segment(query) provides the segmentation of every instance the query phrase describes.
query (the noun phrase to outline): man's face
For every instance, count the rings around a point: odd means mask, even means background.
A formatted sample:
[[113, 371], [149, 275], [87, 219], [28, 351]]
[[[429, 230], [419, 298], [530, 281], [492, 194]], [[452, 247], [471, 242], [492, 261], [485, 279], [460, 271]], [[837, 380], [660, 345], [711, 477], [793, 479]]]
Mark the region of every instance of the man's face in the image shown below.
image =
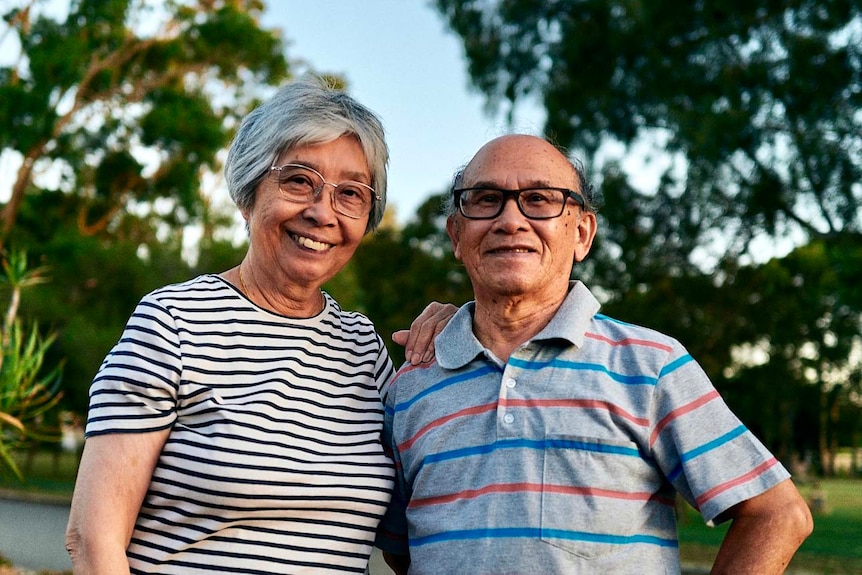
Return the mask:
[[[471, 279], [477, 298], [518, 297], [527, 296], [532, 299], [557, 299], [566, 292], [573, 262], [582, 260], [589, 252], [596, 230], [596, 214], [582, 210], [574, 201], [568, 200], [561, 217], [542, 220], [529, 219], [521, 213], [514, 201], [507, 201], [498, 217], [490, 220], [469, 220], [458, 214], [449, 219], [446, 227], [453, 244], [455, 256], [463, 263]], [[573, 167], [561, 153], [545, 141], [531, 136], [515, 135], [498, 138], [485, 145], [465, 168], [462, 187], [486, 186], [504, 189], [518, 189], [542, 186], [568, 188], [580, 193]]]

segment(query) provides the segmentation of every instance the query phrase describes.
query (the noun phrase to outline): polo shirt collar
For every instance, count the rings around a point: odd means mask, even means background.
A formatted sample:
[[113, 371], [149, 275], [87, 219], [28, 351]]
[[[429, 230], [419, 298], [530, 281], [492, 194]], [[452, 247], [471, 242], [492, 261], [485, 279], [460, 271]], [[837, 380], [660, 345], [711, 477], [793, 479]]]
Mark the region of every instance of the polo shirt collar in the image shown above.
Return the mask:
[[[579, 348], [583, 343], [585, 333], [593, 317], [600, 310], [600, 305], [588, 288], [579, 280], [571, 281], [568, 294], [550, 322], [531, 341], [558, 339], [564, 340]], [[446, 369], [457, 369], [463, 367], [478, 356], [484, 354], [485, 349], [473, 334], [472, 325], [475, 303], [471, 301], [461, 307], [435, 340], [436, 357], [439, 365]]]

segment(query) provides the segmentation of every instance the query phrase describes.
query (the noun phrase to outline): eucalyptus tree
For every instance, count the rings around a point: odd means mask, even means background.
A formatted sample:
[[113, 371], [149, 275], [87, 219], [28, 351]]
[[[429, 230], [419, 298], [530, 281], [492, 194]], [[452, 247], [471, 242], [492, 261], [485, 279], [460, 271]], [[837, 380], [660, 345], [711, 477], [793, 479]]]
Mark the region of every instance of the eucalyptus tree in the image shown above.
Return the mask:
[[[593, 167], [606, 200], [594, 254], [581, 271], [603, 288], [609, 308], [634, 313], [626, 317], [682, 336], [718, 380], [733, 363], [731, 356], [742, 345], [766, 342], [771, 361], [784, 362], [783, 374], [806, 362], [791, 354], [814, 348], [828, 356], [818, 374], [853, 372], [853, 350], [859, 346], [862, 297], [845, 283], [861, 266], [862, 208], [862, 4], [856, 0], [694, 0], [686, 3], [667, 0], [434, 0], [439, 12], [463, 41], [472, 84], [485, 94], [490, 108], [514, 110], [522, 101], [538, 101], [547, 113], [546, 134], [583, 157]], [[817, 318], [808, 313], [794, 316], [801, 329], [770, 334], [774, 322], [764, 322], [761, 333], [750, 333], [752, 317], [737, 317], [751, 294], [738, 292], [767, 284], [786, 288], [794, 301], [819, 301]], [[781, 284], [769, 281], [768, 259], [809, 244], [838, 281], [809, 280], [819, 291], [817, 298], [801, 289], [799, 279]], [[787, 378], [775, 378], [781, 394], [802, 397], [806, 392]], [[733, 281], [748, 264], [764, 275], [761, 283]], [[838, 333], [855, 347], [825, 345]], [[840, 309], [840, 329], [830, 334], [824, 326], [832, 325]], [[836, 387], [817, 381], [822, 392]]]
[[59, 191], [64, 217], [72, 218], [81, 235], [111, 234], [122, 228], [123, 217], [146, 217], [151, 226], [166, 224], [174, 230], [207, 216], [201, 174], [217, 170], [218, 152], [224, 148], [239, 118], [246, 113], [264, 88], [282, 81], [289, 72], [280, 33], [259, 27], [263, 4], [261, 0], [166, 0], [160, 3], [141, 0], [71, 0], [61, 17], [48, 13], [47, 1], [25, 0], [2, 15], [6, 26], [1, 36], [5, 52], [16, 55], [0, 66], [0, 151], [17, 166], [9, 199], [0, 208], [0, 245], [9, 238], [26, 197], [45, 191]]

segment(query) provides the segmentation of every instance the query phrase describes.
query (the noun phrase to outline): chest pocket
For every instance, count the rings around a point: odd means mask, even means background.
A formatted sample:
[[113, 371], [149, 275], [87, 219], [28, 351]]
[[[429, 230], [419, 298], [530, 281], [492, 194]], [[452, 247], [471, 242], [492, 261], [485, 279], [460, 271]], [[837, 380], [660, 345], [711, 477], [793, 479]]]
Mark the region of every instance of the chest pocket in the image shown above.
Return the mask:
[[566, 435], [548, 435], [545, 439], [546, 445], [543, 472], [543, 488], [541, 518], [541, 537], [544, 542], [586, 559], [598, 558], [613, 552], [632, 539], [642, 521], [650, 495], [643, 480], [646, 464], [634, 443], [601, 438]]

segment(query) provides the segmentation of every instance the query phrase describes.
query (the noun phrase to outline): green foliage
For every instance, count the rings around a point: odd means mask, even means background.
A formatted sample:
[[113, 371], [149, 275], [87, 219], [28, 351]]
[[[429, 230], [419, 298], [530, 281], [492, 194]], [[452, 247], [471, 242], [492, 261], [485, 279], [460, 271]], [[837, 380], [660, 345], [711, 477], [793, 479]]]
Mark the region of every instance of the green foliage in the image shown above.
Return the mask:
[[56, 335], [41, 336], [34, 322], [28, 330], [23, 327], [17, 315], [21, 290], [43, 282], [42, 270], [28, 270], [26, 254], [22, 252], [15, 252], [3, 260], [3, 283], [10, 289], [9, 301], [0, 332], [0, 468], [6, 467], [21, 479], [21, 473], [11, 456], [13, 450], [22, 446], [29, 440], [55, 439], [45, 425], [42, 417], [59, 402], [60, 368], [43, 371], [43, 361]]
[[[723, 226], [732, 226], [727, 251], [732, 254], [747, 249], [748, 240], [760, 234], [781, 235], [794, 229], [812, 236], [839, 232], [862, 233], [862, 194], [857, 186], [862, 174], [862, 121], [857, 112], [862, 106], [862, 9], [858, 3], [809, 0], [779, 3], [768, 0], [673, 3], [665, 0], [639, 2], [594, 0], [540, 1], [437, 0], [438, 9], [464, 41], [472, 79], [494, 105], [531, 95], [540, 97], [548, 113], [546, 132], [560, 142], [593, 156], [609, 139], [627, 146], [645, 140], [654, 152], [672, 153], [679, 160], [658, 191], [694, 209], [720, 208], [716, 214], [699, 214], [703, 224], [698, 243], [706, 243], [708, 230], [728, 231]], [[665, 212], [650, 210], [647, 221], [611, 221], [611, 226], [658, 224]]]
[[45, 14], [37, 0], [24, 9], [12, 9], [2, 16], [21, 43], [21, 58], [0, 69], [0, 150], [14, 152], [24, 160], [16, 176], [10, 200], [0, 209], [0, 246], [8, 239], [27, 195], [37, 194], [45, 184], [37, 175], [51, 168], [61, 174], [60, 189], [67, 198], [61, 206], [74, 208], [79, 234], [107, 236], [132, 215], [126, 208], [163, 199], [175, 208], [152, 213], [149, 224], [187, 225], [200, 222], [207, 204], [200, 187], [202, 169], [215, 172], [219, 169], [217, 153], [227, 145], [233, 128], [266, 89], [281, 82], [289, 73], [279, 33], [262, 29], [257, 23], [264, 5], [255, 0], [220, 3], [185, 1], [161, 3], [159, 12], [142, 2], [72, 0], [66, 20], [58, 21]]
[[390, 227], [382, 227], [360, 247], [348, 268], [356, 283], [355, 306], [370, 317], [387, 345], [396, 365], [403, 356], [403, 350], [392, 344], [391, 335], [394, 331], [409, 328], [411, 323], [431, 300], [460, 304], [473, 298], [468, 277], [452, 254], [451, 246], [445, 231], [445, 221], [440, 210], [441, 195], [430, 197], [420, 208], [414, 219], [401, 230]]
[[[44, 348], [46, 364], [65, 362], [63, 407], [85, 413], [89, 384], [138, 300], [157, 286], [187, 279], [203, 271], [221, 271], [235, 265], [243, 252], [217, 237], [233, 225], [229, 216], [219, 213], [202, 187], [202, 175], [219, 171], [219, 152], [225, 148], [237, 123], [265, 94], [289, 76], [280, 32], [259, 27], [264, 3], [254, 0], [216, 3], [192, 0], [152, 3], [123, 0], [71, 0], [67, 17], [57, 20], [41, 0], [36, 0], [2, 14], [8, 30], [21, 41], [21, 55], [0, 67], [0, 150], [23, 159], [8, 202], [0, 205], [0, 245], [40, 254], [40, 262], [51, 267], [53, 283], [32, 293], [22, 320], [50, 326], [54, 344]], [[194, 224], [204, 230], [195, 267], [184, 258], [183, 231]]]
[[846, 273], [841, 263], [855, 250], [860, 258], [860, 247], [847, 249], [844, 238], [809, 243], [782, 258], [736, 270], [728, 280], [725, 291], [742, 294], [735, 309], [740, 329], [731, 344], [759, 352], [760, 358], [737, 359], [723, 374], [722, 383], [731, 404], [738, 402], [750, 405], [742, 414], [763, 428], [763, 436], [776, 442], [780, 454], [787, 457], [793, 450], [819, 452], [822, 460], [816, 463], [831, 472], [830, 456], [839, 445], [858, 445], [858, 421], [862, 412], [862, 404], [856, 399], [862, 391], [862, 364], [857, 355], [862, 348], [859, 302], [854, 299], [855, 288], [845, 287]]
[[[671, 333], [690, 348], [734, 408], [782, 456], [817, 450], [827, 472], [829, 456], [841, 442], [858, 445], [860, 412], [859, 353], [862, 325], [862, 187], [862, 6], [858, 2], [803, 0], [779, 3], [771, 0], [696, 2], [592, 0], [540, 1], [436, 0], [437, 8], [464, 43], [471, 79], [495, 109], [535, 96], [547, 110], [546, 134], [596, 167], [605, 201], [593, 253], [575, 272], [606, 295], [607, 313]], [[798, 246], [789, 256], [764, 263], [755, 242]], [[654, 189], [646, 189], [641, 174], [623, 168], [628, 158], [637, 158], [658, 182]], [[762, 363], [738, 359], [754, 350], [766, 357]]]

